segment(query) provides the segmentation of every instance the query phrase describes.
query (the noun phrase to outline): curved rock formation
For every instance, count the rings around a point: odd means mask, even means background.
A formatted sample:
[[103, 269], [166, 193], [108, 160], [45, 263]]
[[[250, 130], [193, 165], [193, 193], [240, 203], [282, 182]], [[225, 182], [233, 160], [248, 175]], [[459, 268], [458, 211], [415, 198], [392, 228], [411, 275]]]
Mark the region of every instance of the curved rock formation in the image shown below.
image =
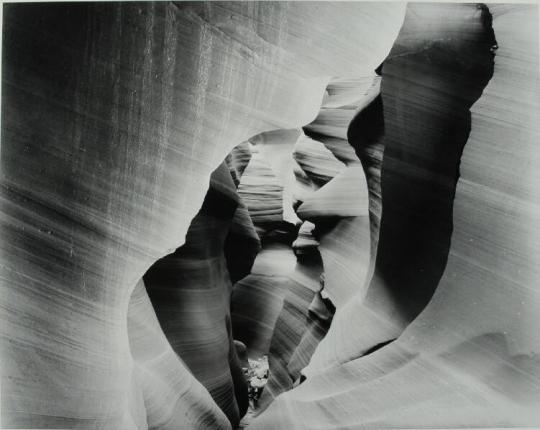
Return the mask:
[[239, 203], [231, 223], [224, 245], [224, 249], [230, 278], [233, 283], [239, 281], [250, 273], [256, 256], [261, 247], [260, 240], [246, 206], [240, 197]]
[[[537, 377], [540, 367], [537, 331], [530, 329], [538, 324], [539, 295], [535, 286], [535, 269], [529, 264], [538, 258], [534, 242], [528, 239], [538, 203], [537, 182], [524, 159], [538, 160], [536, 145], [539, 135], [538, 44], [529, 37], [537, 30], [536, 8], [492, 5], [490, 10], [498, 46], [493, 77], [472, 109], [471, 133], [463, 152], [453, 211], [453, 235], [446, 268], [434, 296], [425, 309], [397, 340], [368, 355], [312, 375], [299, 387], [281, 396], [257, 419], [252, 428], [310, 428], [314, 426], [330, 428], [381, 428], [538, 426], [540, 417], [535, 406], [540, 398], [540, 391]], [[407, 23], [427, 14], [430, 8], [444, 13], [439, 22], [467, 22], [466, 16], [483, 19], [488, 10], [468, 5], [456, 5], [440, 8], [428, 5], [410, 5], [403, 31], [414, 40], [419, 37], [407, 32]], [[386, 61], [383, 67], [383, 96], [387, 66]], [[515, 166], [520, 166], [520, 175], [515, 174]], [[517, 71], [521, 79], [511, 78]], [[508, 102], [501, 103], [503, 95]], [[331, 329], [325, 340], [333, 334]], [[488, 18], [483, 24], [491, 24]]]
[[[7, 4], [3, 9], [0, 306], [0, 428], [198, 429], [245, 428], [239, 418], [260, 413], [249, 428], [327, 428], [540, 427], [540, 336], [534, 328], [540, 324], [539, 245], [540, 88], [537, 9], [534, 5], [409, 4], [387, 3], [233, 2]], [[266, 364], [266, 354], [271, 372], [258, 379], [257, 397], [245, 378], [254, 359]], [[260, 385], [269, 378], [256, 411]]]
[[[238, 195], [238, 205], [228, 231], [224, 246], [224, 250], [227, 262], [227, 266], [230, 278], [233, 284], [248, 275], [251, 271], [255, 258], [261, 247], [260, 240], [247, 207], [242, 198]], [[238, 190], [241, 178], [251, 158], [251, 151], [247, 142], [243, 142], [232, 150], [225, 160], [229, 169], [232, 178]]]
[[345, 169], [344, 164], [334, 157], [331, 151], [328, 150], [323, 143], [312, 139], [302, 134], [298, 139], [295, 146], [293, 155], [295, 160], [307, 176], [317, 188], [321, 187], [327, 183], [333, 178]]
[[296, 180], [294, 173], [295, 161], [291, 155], [295, 144], [301, 132], [298, 128], [291, 130], [276, 130], [269, 132], [260, 134], [250, 139], [250, 143], [256, 145], [257, 150], [260, 151], [267, 162], [270, 166], [274, 174], [279, 180], [282, 187], [282, 198], [283, 220], [294, 225], [300, 222], [293, 209]]
[[[200, 211], [193, 220], [188, 231], [185, 244], [173, 253], [157, 261], [144, 276], [144, 281], [161, 326], [174, 351], [180, 356], [194, 375], [208, 390], [215, 401], [226, 414], [233, 427], [237, 426], [242, 412], [247, 410], [247, 387], [237, 360], [230, 325], [230, 297], [232, 286], [225, 254], [225, 244], [233, 218], [237, 212], [239, 198], [226, 163], [222, 163], [211, 177], [210, 186]], [[244, 398], [237, 398], [234, 393], [241, 391], [244, 385]], [[245, 405], [239, 410], [239, 404]]]
[[[300, 127], [315, 117], [328, 75], [352, 75], [373, 67], [374, 52], [388, 51], [403, 17], [401, 5], [349, 4], [312, 6], [299, 3], [268, 3], [250, 4], [232, 3], [127, 3], [15, 4], [4, 7], [3, 20], [2, 199], [2, 261], [4, 280], [2, 287], [2, 342], [2, 424], [9, 427], [99, 426], [119, 429], [130, 427], [123, 419], [131, 388], [126, 322], [129, 297], [137, 281], [154, 261], [181, 245], [190, 221], [201, 207], [210, 174], [236, 144], [268, 129]], [[312, 40], [314, 49], [306, 52], [304, 40]], [[369, 25], [360, 22], [363, 15], [370, 17]]]
[[294, 226], [290, 223], [292, 210], [291, 176], [293, 180], [291, 148], [287, 159], [287, 148], [293, 145], [300, 131], [282, 132], [269, 132], [253, 137], [249, 142], [255, 142], [253, 149], [253, 156], [240, 182], [239, 193], [247, 204], [250, 216], [261, 239], [262, 247], [255, 260], [250, 274], [234, 285], [231, 303], [232, 320], [235, 337], [246, 345], [249, 355], [255, 359], [268, 354], [272, 334], [287, 291], [288, 273], [294, 269], [294, 255], [290, 247]]
[[[374, 116], [379, 103], [383, 104], [384, 120], [382, 183], [383, 208], [373, 277], [364, 297], [355, 297], [355, 303], [347, 306], [346, 313], [337, 316], [332, 329], [337, 336], [329, 336], [330, 345], [323, 347], [307, 372], [359, 357], [373, 348], [396, 338], [410, 321], [416, 317], [430, 299], [445, 268], [452, 230], [452, 208], [461, 154], [470, 130], [470, 106], [476, 100], [491, 77], [493, 64], [491, 48], [496, 44], [486, 10], [475, 6], [429, 5], [409, 6], [403, 28], [382, 69], [381, 97], [365, 116]], [[354, 132], [360, 137], [356, 144], [370, 143], [371, 129], [362, 135], [361, 131]], [[346, 342], [344, 333], [350, 332], [351, 323], [355, 330]], [[442, 16], [452, 17], [442, 25]]]
[[129, 400], [131, 419], [125, 422], [131, 428], [169, 429], [178, 428], [206, 429], [211, 428], [226, 428], [230, 426], [228, 420], [214, 402], [205, 388], [192, 374], [171, 347], [162, 330], [146, 291], [142, 279], [135, 288], [130, 299], [127, 322], [130, 348], [133, 357], [132, 376], [133, 383], [132, 396]]
[[[270, 375], [261, 400], [260, 409], [264, 410], [274, 399], [278, 395], [292, 388], [294, 383], [300, 376], [300, 371], [308, 362], [311, 354], [301, 354], [301, 344], [305, 348], [305, 337], [313, 339], [309, 345], [312, 352], [322, 336], [315, 338], [310, 334], [312, 327], [319, 331], [319, 327], [313, 327], [318, 322], [312, 317], [317, 317], [317, 313], [311, 317], [309, 310], [310, 306], [321, 287], [319, 281], [323, 270], [320, 256], [317, 254], [308, 259], [302, 259], [298, 261], [293, 272], [288, 276], [286, 293], [274, 330], [269, 351], [269, 359]], [[304, 356], [304, 361], [290, 369], [290, 366], [295, 355], [300, 357]]]
[[363, 170], [360, 165], [356, 165], [347, 168], [340, 172], [321, 188], [307, 197], [297, 209], [298, 216], [302, 219], [314, 222], [326, 218], [336, 218], [353, 217], [367, 215], [368, 211], [368, 193], [365, 185], [365, 178]]
[[373, 73], [368, 76], [360, 78], [340, 78], [332, 79], [327, 87], [321, 108], [315, 120], [303, 128], [304, 132], [310, 137], [324, 144], [333, 154], [339, 160], [348, 165], [360, 163], [352, 147], [347, 142], [349, 125], [357, 116], [357, 112], [364, 112], [367, 105], [379, 94], [380, 78]]
[[371, 278], [375, 263], [379, 238], [380, 222], [382, 213], [381, 190], [381, 174], [385, 141], [384, 140], [384, 116], [382, 100], [380, 93], [380, 78], [375, 78], [374, 83], [367, 95], [364, 106], [360, 107], [358, 113], [352, 120], [348, 129], [348, 140], [355, 148], [365, 173], [369, 197], [370, 239], [371, 256], [369, 273], [368, 277]]
[[252, 157], [241, 179], [238, 190], [249, 211], [250, 216], [260, 236], [264, 236], [265, 233], [278, 227], [284, 222], [283, 193], [284, 187], [279, 179], [275, 175], [266, 158], [255, 148], [252, 149]]
[[[315, 349], [330, 327], [336, 304], [342, 304], [359, 289], [358, 280], [365, 277], [369, 263], [369, 239], [368, 200], [363, 171], [355, 154], [345, 139], [348, 122], [365, 96], [365, 89], [358, 86], [356, 81], [339, 80], [328, 85], [326, 98], [316, 119], [307, 128], [313, 133], [315, 129], [321, 142], [300, 135], [293, 155], [304, 171], [312, 189], [297, 197], [298, 206], [296, 212], [300, 218], [312, 221], [303, 223], [293, 247], [298, 260], [295, 272], [291, 277], [281, 313], [276, 323], [269, 356], [270, 376], [261, 400], [260, 408], [264, 409], [278, 394], [291, 388], [301, 377], [300, 371], [308, 364]], [[293, 281], [295, 276], [304, 281]], [[345, 166], [338, 161], [338, 157], [343, 160]]]
[[228, 154], [225, 160], [229, 169], [234, 182], [237, 188], [244, 172], [251, 159], [251, 152], [249, 142], [245, 141], [234, 147], [232, 151]]

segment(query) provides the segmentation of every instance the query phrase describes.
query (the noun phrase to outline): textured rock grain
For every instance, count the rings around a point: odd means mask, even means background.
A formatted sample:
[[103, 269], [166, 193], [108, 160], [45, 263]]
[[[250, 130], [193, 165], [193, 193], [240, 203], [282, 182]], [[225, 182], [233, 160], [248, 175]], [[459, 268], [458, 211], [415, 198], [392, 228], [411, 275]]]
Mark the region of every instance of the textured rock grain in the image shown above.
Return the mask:
[[[361, 74], [372, 67], [373, 52], [388, 50], [402, 18], [403, 8], [396, 5], [268, 3], [185, 3], [6, 4], [3, 15], [2, 204], [2, 339], [2, 390], [2, 425], [10, 427], [73, 427], [132, 428], [124, 419], [132, 389], [129, 346], [126, 326], [128, 303], [134, 286], [152, 263], [181, 245], [190, 222], [201, 206], [211, 173], [234, 146], [261, 132], [272, 129], [301, 127], [316, 115], [328, 76]], [[363, 15], [371, 17], [370, 25], [359, 24]], [[312, 40], [313, 49], [305, 50], [305, 40]], [[363, 35], [379, 35], [373, 41]]]
[[[384, 117], [384, 133], [380, 135], [378, 128], [358, 130], [361, 122], [351, 125], [359, 154], [369, 145], [371, 131], [384, 148], [381, 181], [382, 213], [374, 259], [374, 273], [364, 297], [354, 297], [355, 303], [348, 305], [344, 314], [336, 316], [328, 341], [329, 346], [321, 346], [321, 356], [317, 353], [308, 372], [312, 372], [316, 366], [329, 366], [339, 356], [338, 363], [357, 358], [378, 345], [396, 338], [426, 305], [436, 288], [446, 265], [452, 231], [452, 209], [461, 155], [470, 131], [470, 107], [477, 100], [493, 73], [493, 56], [491, 49], [495, 42], [487, 10], [471, 5], [426, 5], [409, 5], [405, 21], [397, 40], [382, 68], [381, 97], [370, 104], [364, 117], [379, 117], [381, 104]], [[371, 221], [377, 221], [376, 214]], [[354, 327], [350, 336], [346, 335]]]
[[[427, 306], [397, 340], [364, 357], [352, 356], [341, 365], [310, 375], [301, 386], [281, 396], [253, 423], [252, 428], [359, 428], [381, 428], [538, 426], [540, 419], [536, 405], [540, 399], [540, 385], [537, 377], [540, 366], [538, 332], [530, 329], [538, 325], [539, 298], [536, 284], [539, 253], [535, 239], [538, 214], [537, 170], [532, 167], [537, 162], [539, 129], [538, 42], [529, 35], [537, 33], [537, 6], [490, 5], [498, 47], [493, 76], [472, 108], [471, 132], [463, 153], [453, 207], [453, 233], [446, 266], [434, 295]], [[468, 16], [476, 17], [487, 9], [455, 5], [445, 12], [444, 21], [455, 24]], [[420, 18], [432, 5], [409, 5], [409, 12]], [[331, 329], [324, 341], [338, 335]], [[388, 63], [383, 65], [383, 96], [385, 75]]]

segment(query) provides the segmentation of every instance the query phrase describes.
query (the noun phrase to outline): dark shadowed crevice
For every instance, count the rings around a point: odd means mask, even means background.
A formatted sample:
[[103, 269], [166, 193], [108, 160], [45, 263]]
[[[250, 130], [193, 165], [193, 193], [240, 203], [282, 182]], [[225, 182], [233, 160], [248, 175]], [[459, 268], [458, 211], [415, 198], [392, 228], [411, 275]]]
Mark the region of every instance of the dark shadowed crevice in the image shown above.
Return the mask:
[[[362, 164], [367, 181], [369, 197], [370, 235], [371, 258], [370, 269], [370, 273], [372, 272], [377, 251], [382, 207], [381, 200], [381, 172], [384, 150], [384, 133], [385, 129], [384, 120], [383, 103], [380, 93], [367, 107], [362, 110], [354, 117], [349, 126], [347, 134], [349, 143], [354, 147], [356, 153]], [[382, 63], [377, 70], [382, 71]]]
[[[231, 265], [227, 258], [226, 239], [240, 204], [240, 200], [228, 166], [224, 161], [213, 173], [210, 180], [210, 185], [200, 210], [192, 221], [187, 233], [185, 243], [173, 253], [157, 261], [144, 276], [144, 282], [161, 327], [173, 349], [199, 381], [207, 388], [214, 400], [227, 416], [234, 428], [247, 409], [247, 384], [234, 346], [230, 315], [230, 298], [232, 285], [228, 269]], [[253, 251], [251, 264], [258, 245], [249, 241], [249, 250]], [[250, 238], [237, 234], [238, 243]]]
[[[353, 120], [349, 129], [349, 138], [364, 166], [370, 189], [370, 212], [374, 220], [372, 205], [377, 205], [377, 157], [384, 151], [380, 185], [382, 212], [374, 275], [367, 297], [380, 302], [381, 290], [389, 312], [400, 314], [400, 320], [411, 321], [424, 308], [435, 290], [446, 266], [453, 226], [452, 219], [453, 205], [461, 157], [471, 129], [471, 107], [481, 95], [484, 88], [492, 77], [496, 44], [489, 11], [484, 5], [447, 4], [443, 6], [428, 4], [410, 4], [400, 33], [382, 69], [381, 95]], [[372, 224], [372, 235], [378, 234]]]
[[366, 356], [372, 353], [393, 342], [396, 339], [391, 339], [386, 341], [385, 341], [375, 345], [367, 350], [366, 351], [364, 354], [364, 356]]

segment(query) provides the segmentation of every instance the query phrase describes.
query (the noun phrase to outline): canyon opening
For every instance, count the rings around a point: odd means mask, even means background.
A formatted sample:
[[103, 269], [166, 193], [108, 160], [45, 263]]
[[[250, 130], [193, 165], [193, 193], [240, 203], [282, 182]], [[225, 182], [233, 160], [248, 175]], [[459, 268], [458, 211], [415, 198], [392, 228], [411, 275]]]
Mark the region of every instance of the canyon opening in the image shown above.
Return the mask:
[[470, 428], [540, 428], [540, 97], [538, 8], [537, 4], [284, 1], [129, 2], [10, 2], [2, 5], [0, 376], [0, 429], [223, 430]]

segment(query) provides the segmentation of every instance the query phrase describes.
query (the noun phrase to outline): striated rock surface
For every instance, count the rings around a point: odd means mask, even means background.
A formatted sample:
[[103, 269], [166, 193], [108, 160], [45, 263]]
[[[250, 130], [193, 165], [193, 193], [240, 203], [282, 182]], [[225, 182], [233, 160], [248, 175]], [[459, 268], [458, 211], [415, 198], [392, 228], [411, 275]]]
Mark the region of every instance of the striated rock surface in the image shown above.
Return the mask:
[[[335, 2], [226, 2], [7, 4], [3, 9], [0, 303], [0, 428], [199, 429], [245, 428], [257, 413], [252, 429], [514, 427], [540, 427], [540, 339], [539, 244], [540, 87], [537, 7], [533, 5]], [[269, 363], [270, 375], [265, 372], [247, 383], [250, 362]]]
[[367, 93], [364, 105], [360, 107], [356, 115], [352, 120], [348, 129], [348, 141], [354, 148], [364, 170], [368, 190], [369, 200], [370, 234], [370, 241], [371, 255], [370, 268], [368, 278], [372, 276], [378, 245], [382, 207], [381, 172], [385, 142], [384, 137], [384, 116], [382, 100], [380, 93], [380, 78], [376, 77], [373, 85]]
[[171, 347], [162, 330], [146, 291], [142, 279], [136, 286], [130, 299], [127, 320], [130, 350], [133, 358], [132, 373], [132, 397], [128, 400], [131, 417], [129, 424], [130, 428], [150, 428], [154, 429], [185, 428], [201, 429], [216, 428], [226, 428], [231, 426], [224, 414], [214, 402], [206, 389], [193, 375]]
[[[232, 221], [237, 211], [239, 199], [226, 162], [222, 164], [211, 176], [210, 186], [200, 211], [190, 224], [184, 245], [171, 254], [157, 261], [145, 274], [144, 281], [161, 326], [173, 349], [187, 365], [193, 374], [208, 390], [215, 401], [225, 413], [235, 428], [240, 418], [239, 404], [244, 404], [243, 414], [247, 407], [247, 387], [236, 359], [236, 350], [231, 346], [233, 341], [230, 329], [230, 297], [232, 286], [225, 254], [225, 244]], [[236, 398], [235, 391], [239, 391], [241, 385], [245, 386], [244, 398]]]
[[334, 157], [332, 153], [327, 149], [323, 143], [312, 139], [302, 134], [298, 139], [295, 146], [293, 155], [295, 160], [307, 176], [317, 188], [322, 186], [330, 181], [334, 177], [344, 170], [344, 164]]
[[246, 206], [241, 198], [239, 198], [238, 206], [232, 219], [224, 245], [224, 250], [227, 262], [227, 267], [230, 278], [233, 283], [238, 281], [248, 275], [251, 271], [255, 258], [261, 247], [260, 240]]
[[[190, 222], [202, 204], [210, 174], [236, 144], [269, 129], [299, 127], [311, 121], [319, 107], [328, 76], [361, 74], [374, 66], [373, 53], [389, 50], [403, 16], [403, 6], [366, 4], [235, 3], [102, 3], [5, 5], [3, 14], [2, 121], [2, 319], [2, 425], [9, 427], [72, 427], [133, 428], [124, 417], [132, 389], [126, 326], [128, 303], [134, 286], [152, 263], [181, 245]], [[305, 50], [305, 40], [311, 40], [314, 49]], [[363, 16], [370, 18], [369, 24], [361, 23]]]
[[[470, 106], [480, 95], [493, 72], [493, 55], [491, 49], [495, 42], [487, 10], [474, 6], [409, 6], [402, 30], [382, 68], [381, 100], [384, 115], [383, 160], [381, 182], [383, 207], [373, 277], [364, 297], [355, 297], [356, 304], [348, 306], [345, 314], [337, 316], [333, 328], [337, 336], [334, 344], [321, 350], [308, 373], [318, 366], [332, 366], [332, 361], [345, 362], [397, 337], [408, 323], [414, 319], [427, 303], [435, 290], [445, 268], [452, 231], [452, 208], [461, 154], [470, 132]], [[342, 334], [349, 331], [353, 320], [355, 325], [351, 339], [345, 341]], [[441, 26], [443, 14], [451, 18]]]
[[[247, 204], [250, 217], [260, 238], [262, 248], [256, 257], [250, 274], [234, 285], [231, 302], [233, 331], [236, 339], [246, 344], [248, 356], [256, 359], [268, 354], [273, 331], [287, 292], [288, 274], [293, 270], [295, 259], [291, 247], [295, 229], [291, 215], [295, 216], [292, 207], [292, 187], [294, 179], [293, 170], [292, 147], [300, 131], [269, 132], [250, 138], [253, 156], [240, 181], [239, 194]], [[235, 244], [240, 250], [242, 245]]]
[[260, 134], [250, 139], [250, 143], [256, 146], [257, 151], [260, 151], [264, 158], [270, 166], [274, 175], [278, 180], [282, 187], [282, 198], [283, 220], [294, 225], [300, 222], [293, 209], [294, 201], [294, 196], [296, 189], [296, 181], [294, 173], [294, 169], [296, 164], [292, 156], [293, 149], [296, 142], [301, 133], [299, 129], [291, 130], [276, 130], [269, 132]]
[[239, 187], [240, 179], [244, 172], [251, 159], [251, 152], [249, 142], [245, 141], [234, 147], [232, 151], [228, 154], [225, 160], [229, 169], [234, 182], [237, 187]]
[[321, 234], [319, 249], [323, 262], [325, 274], [324, 292], [337, 309], [345, 306], [354, 296], [360, 296], [365, 292], [367, 285], [370, 256], [369, 219], [367, 215], [354, 217], [349, 217], [339, 220], [332, 229]]
[[368, 217], [369, 197], [365, 174], [359, 159], [347, 141], [347, 130], [350, 122], [371, 103], [379, 89], [380, 78], [371, 76], [361, 79], [333, 79], [327, 87], [327, 95], [315, 120], [303, 129], [322, 143], [334, 156], [346, 164], [346, 168], [319, 189], [307, 197], [298, 208], [298, 215], [315, 223], [316, 227], [313, 231], [320, 242], [319, 247], [324, 267], [324, 289], [322, 293], [331, 303], [333, 308], [343, 306], [354, 295], [364, 291], [371, 260], [370, 249], [370, 222]]
[[[472, 108], [471, 131], [462, 154], [451, 220], [453, 227], [446, 265], [433, 298], [420, 314], [395, 341], [364, 357], [352, 356], [330, 369], [314, 371], [300, 387], [280, 396], [253, 424], [251, 428], [381, 428], [538, 426], [540, 419], [536, 406], [540, 398], [540, 391], [537, 377], [540, 366], [537, 330], [530, 329], [538, 324], [539, 295], [534, 283], [536, 266], [530, 264], [540, 256], [534, 241], [525, 237], [535, 233], [538, 199], [536, 174], [531, 169], [538, 159], [539, 121], [538, 44], [529, 36], [537, 32], [536, 7], [489, 5], [497, 44], [493, 76]], [[409, 5], [404, 26], [396, 44], [418, 42], [426, 28], [426, 17], [433, 19], [433, 28], [440, 31], [442, 22], [463, 28], [463, 33], [452, 31], [453, 36], [436, 42], [465, 48], [476, 28], [489, 30], [491, 26], [487, 8], [470, 5], [419, 5]], [[396, 99], [385, 102], [386, 72], [394, 83], [408, 76], [391, 67], [410, 60], [413, 64], [420, 51], [413, 50], [395, 62], [391, 54], [383, 66], [382, 87], [386, 132], [390, 133], [391, 120]], [[482, 46], [489, 60], [489, 39], [480, 38], [475, 45]], [[383, 173], [383, 220], [386, 215], [386, 190]], [[323, 343], [339, 333], [332, 332], [333, 325]], [[383, 222], [380, 239], [382, 243], [385, 226]], [[410, 121], [398, 123], [406, 128]], [[350, 308], [360, 312], [359, 304]], [[423, 85], [420, 95], [427, 95]], [[387, 167], [385, 151], [383, 170]], [[460, 64], [475, 64], [469, 60]]]
[[368, 192], [365, 183], [365, 177], [363, 169], [358, 165], [346, 168], [321, 188], [307, 197], [297, 209], [298, 216], [302, 219], [315, 222], [324, 218], [337, 218], [363, 216], [368, 214]]
[[[291, 389], [301, 378], [301, 371], [309, 362], [316, 347], [329, 329], [337, 303], [342, 304], [362, 286], [359, 282], [364, 280], [369, 264], [369, 238], [368, 195], [363, 171], [354, 152], [345, 139], [348, 121], [353, 117], [356, 106], [361, 105], [365, 95], [365, 90], [354, 81], [332, 80], [327, 89], [327, 96], [316, 119], [306, 129], [317, 130], [321, 142], [300, 135], [296, 145], [294, 155], [313, 188], [303, 194], [296, 211], [298, 217], [309, 220], [303, 223], [293, 244], [293, 248], [298, 259], [295, 272], [291, 277], [288, 294], [284, 299], [283, 308], [276, 323], [269, 356], [270, 376], [261, 400], [260, 408], [264, 409], [281, 392]], [[343, 160], [344, 165], [339, 162], [338, 158]]]
[[313, 233], [315, 228], [314, 224], [308, 221], [304, 221], [300, 226], [296, 240], [292, 243], [292, 247], [296, 256], [311, 255], [318, 253], [319, 242], [314, 238]]
[[311, 338], [311, 350], [313, 351], [320, 338], [314, 338], [309, 331], [316, 323], [309, 313], [309, 308], [320, 288], [320, 277], [323, 271], [321, 257], [317, 254], [308, 259], [302, 259], [298, 261], [286, 284], [287, 289], [271, 340], [269, 352], [269, 360], [270, 376], [260, 401], [260, 409], [264, 410], [279, 394], [292, 388], [294, 383], [300, 376], [300, 371], [308, 362], [311, 354], [303, 353], [304, 361], [290, 369], [289, 365], [293, 363], [294, 355], [302, 357], [301, 352], [307, 340]]
[[[257, 254], [261, 248], [261, 243], [249, 211], [242, 198], [238, 194], [238, 205], [231, 223], [229, 227], [227, 236], [224, 245], [224, 250], [227, 262], [227, 267], [231, 281], [234, 283], [245, 277], [250, 273]], [[239, 188], [241, 178], [251, 158], [251, 151], [247, 142], [244, 142], [235, 147], [227, 157], [225, 161], [228, 167], [232, 178], [237, 189]]]
[[373, 73], [371, 75], [360, 78], [336, 78], [331, 80], [327, 87], [321, 108], [315, 120], [303, 128], [304, 132], [310, 137], [324, 144], [333, 154], [339, 160], [348, 165], [360, 163], [352, 148], [347, 141], [347, 134], [350, 123], [355, 118], [358, 111], [362, 111], [379, 93], [380, 78]]
[[265, 156], [258, 149], [252, 148], [252, 157], [240, 181], [238, 190], [240, 195], [248, 208], [249, 214], [257, 230], [259, 236], [264, 236], [266, 232], [273, 230], [283, 223], [284, 219], [284, 188], [282, 183], [276, 176]]
[[248, 205], [250, 214], [261, 240], [262, 248], [256, 258], [251, 273], [241, 281], [235, 284], [233, 289], [232, 306], [233, 327], [236, 338], [246, 344], [250, 356], [256, 359], [268, 354], [276, 322], [279, 316], [289, 289], [289, 275], [294, 269], [296, 260], [291, 245], [297, 229], [294, 225], [300, 222], [293, 209], [293, 195], [295, 188], [293, 149], [301, 130], [277, 130], [254, 136], [249, 140], [252, 147], [253, 157], [240, 183], [239, 192]]
[[283, 301], [288, 291], [289, 274], [294, 269], [295, 257], [289, 245], [281, 243], [268, 243], [257, 256], [252, 272], [246, 277], [234, 285], [232, 296], [231, 310], [234, 336], [247, 346], [249, 355], [253, 357], [258, 357], [268, 354], [275, 325], [283, 305]]

